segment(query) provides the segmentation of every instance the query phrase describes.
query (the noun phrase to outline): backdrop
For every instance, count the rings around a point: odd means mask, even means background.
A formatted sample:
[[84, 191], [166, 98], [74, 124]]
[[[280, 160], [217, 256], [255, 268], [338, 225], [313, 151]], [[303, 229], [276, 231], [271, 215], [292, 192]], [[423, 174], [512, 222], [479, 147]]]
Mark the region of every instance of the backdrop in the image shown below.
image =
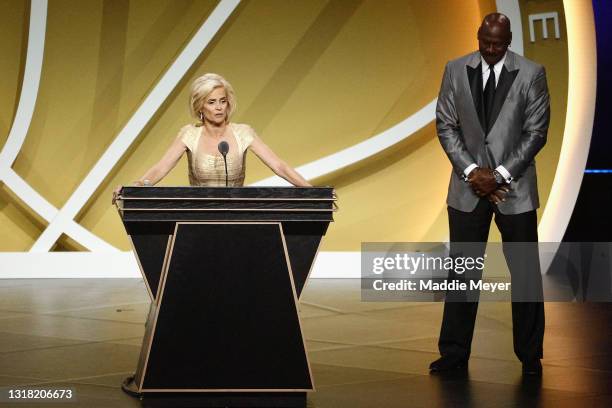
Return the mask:
[[[576, 195], [554, 194], [554, 185], [580, 183], [592, 122], [590, 84], [595, 82], [587, 60], [595, 67], [592, 8], [589, 2], [490, 0], [310, 0], [306, 1], [262, 0], [88, 0], [1, 0], [0, 21], [5, 33], [0, 39], [0, 147], [0, 252], [0, 276], [67, 276], [61, 270], [82, 276], [113, 275], [138, 276], [130, 245], [115, 208], [110, 203], [112, 189], [138, 178], [159, 159], [184, 124], [189, 123], [188, 94], [192, 79], [207, 72], [217, 72], [232, 82], [238, 98], [233, 122], [249, 123], [276, 153], [318, 185], [336, 186], [340, 210], [324, 239], [315, 275], [350, 275], [358, 265], [358, 252], [363, 241], [445, 241], [448, 233], [445, 198], [451, 168], [435, 134], [434, 107], [445, 62], [477, 49], [476, 31], [484, 14], [498, 10], [511, 16], [514, 39], [511, 49], [546, 66], [551, 95], [552, 117], [547, 146], [536, 158], [541, 202], [540, 217], [551, 211], [544, 236], [559, 240], [557, 224], [564, 230]], [[276, 184], [270, 171], [251, 154], [248, 158], [246, 183]], [[568, 95], [572, 95], [572, 75], [578, 75], [586, 90], [574, 96], [576, 104], [583, 100], [568, 129]], [[185, 157], [159, 185], [188, 185]], [[584, 49], [580, 66], [570, 64], [572, 41]], [[65, 253], [56, 265], [47, 254], [70, 251], [76, 263], [69, 264]], [[86, 267], [85, 259], [118, 263]], [[490, 239], [500, 239], [493, 227]], [[46, 258], [50, 263], [31, 269]]]

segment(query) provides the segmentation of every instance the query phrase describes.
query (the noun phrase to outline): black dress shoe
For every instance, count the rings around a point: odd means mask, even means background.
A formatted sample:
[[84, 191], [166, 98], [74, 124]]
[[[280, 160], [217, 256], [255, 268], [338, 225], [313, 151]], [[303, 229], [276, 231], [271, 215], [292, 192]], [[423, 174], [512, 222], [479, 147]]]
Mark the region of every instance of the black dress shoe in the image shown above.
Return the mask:
[[445, 372], [460, 369], [465, 369], [468, 365], [468, 361], [458, 357], [444, 356], [430, 363], [429, 368], [431, 372]]
[[541, 376], [542, 374], [542, 365], [539, 359], [535, 359], [537, 360], [532, 360], [524, 362], [523, 361], [522, 367], [522, 371], [524, 375], [537, 376]]

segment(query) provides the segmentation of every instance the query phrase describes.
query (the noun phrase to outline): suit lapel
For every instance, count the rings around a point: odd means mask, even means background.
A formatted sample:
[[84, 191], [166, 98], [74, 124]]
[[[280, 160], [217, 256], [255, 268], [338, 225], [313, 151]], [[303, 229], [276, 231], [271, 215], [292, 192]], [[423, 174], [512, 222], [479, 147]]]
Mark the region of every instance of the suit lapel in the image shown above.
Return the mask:
[[485, 131], [487, 135], [495, 123], [495, 122], [502, 108], [511, 87], [519, 71], [518, 68], [508, 72], [505, 64], [503, 65], [496, 89], [491, 112], [491, 117]]
[[485, 121], [483, 105], [482, 90], [483, 85], [482, 82], [481, 64], [479, 64], [475, 67], [468, 65], [466, 65], [468, 80], [474, 105], [481, 126], [484, 132], [485, 130]]

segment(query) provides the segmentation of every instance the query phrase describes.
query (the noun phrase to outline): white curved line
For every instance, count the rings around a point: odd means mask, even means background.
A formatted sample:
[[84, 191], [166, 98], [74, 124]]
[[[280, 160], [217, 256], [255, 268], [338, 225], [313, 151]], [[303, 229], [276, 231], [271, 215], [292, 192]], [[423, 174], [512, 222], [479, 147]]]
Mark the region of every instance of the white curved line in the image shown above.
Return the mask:
[[6, 142], [0, 154], [0, 179], [4, 177], [14, 162], [25, 140], [31, 121], [35, 107], [40, 81], [43, 60], [46, 26], [47, 0], [32, 0], [30, 13], [28, 41], [24, 73], [20, 97], [14, 120]]
[[[307, 179], [311, 180], [330, 173], [358, 162], [382, 151], [405, 139], [435, 119], [436, 98], [424, 107], [406, 119], [390, 128], [364, 141], [332, 154], [299, 167], [296, 170]], [[252, 186], [286, 186], [290, 185], [287, 181], [277, 176], [273, 176], [252, 184]]]
[[6, 186], [12, 190], [15, 194], [33, 210], [46, 221], [50, 221], [58, 212], [57, 208], [51, 204], [44, 198], [17, 174], [10, 168], [3, 174], [3, 180]]
[[[5, 185], [18, 195], [19, 199], [26, 203], [26, 204], [46, 221], [50, 221], [57, 214], [58, 210], [44, 198], [17, 174], [10, 168], [5, 174], [4, 181]], [[119, 252], [119, 250], [80, 225], [73, 221], [67, 225], [65, 233], [78, 242], [90, 251], [114, 251]]]
[[[23, 145], [29, 129], [36, 103], [40, 83], [44, 53], [47, 11], [48, 5], [47, 0], [32, 0], [30, 10], [28, 40], [22, 88], [14, 120], [6, 142], [0, 154], [0, 178], [8, 188], [14, 192], [17, 196], [21, 200], [46, 221], [50, 222], [58, 214], [58, 209], [51, 204], [18, 175], [11, 167]], [[90, 232], [86, 230], [79, 233], [81, 243], [89, 250], [118, 250]], [[72, 231], [78, 231], [84, 228], [72, 221], [68, 229], [68, 234], [72, 236]]]
[[63, 232], [71, 238], [92, 252], [122, 252], [122, 251], [103, 240], [81, 225], [73, 220], [69, 220], [66, 224]]
[[[48, 251], [56, 240], [67, 227], [105, 178], [176, 86], [240, 2], [240, 0], [222, 0], [206, 20], [143, 102], [81, 183], [73, 193], [59, 212], [32, 247], [30, 251]], [[80, 243], [83, 237], [76, 231]]]
[[[568, 65], [569, 72], [566, 120], [559, 162], [549, 197], [539, 225], [539, 236], [541, 242], [558, 242], [562, 241], [578, 196], [589, 152], [595, 111], [597, 68], [596, 39], [592, 4], [585, 2], [563, 1], [564, 5], [568, 43]], [[547, 265], [543, 265], [542, 271], [547, 270]]]

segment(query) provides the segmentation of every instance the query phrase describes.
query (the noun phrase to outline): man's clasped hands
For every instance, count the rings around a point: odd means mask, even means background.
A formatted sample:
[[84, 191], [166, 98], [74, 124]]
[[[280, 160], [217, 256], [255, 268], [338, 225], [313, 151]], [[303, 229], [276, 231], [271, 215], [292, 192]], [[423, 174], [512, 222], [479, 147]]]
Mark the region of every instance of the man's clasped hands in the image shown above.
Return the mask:
[[478, 196], [483, 198], [486, 197], [491, 203], [496, 204], [505, 201], [506, 196], [510, 189], [508, 184], [499, 184], [496, 180], [493, 169], [484, 167], [484, 168], [478, 167], [471, 171], [467, 178], [467, 180], [473, 190]]

